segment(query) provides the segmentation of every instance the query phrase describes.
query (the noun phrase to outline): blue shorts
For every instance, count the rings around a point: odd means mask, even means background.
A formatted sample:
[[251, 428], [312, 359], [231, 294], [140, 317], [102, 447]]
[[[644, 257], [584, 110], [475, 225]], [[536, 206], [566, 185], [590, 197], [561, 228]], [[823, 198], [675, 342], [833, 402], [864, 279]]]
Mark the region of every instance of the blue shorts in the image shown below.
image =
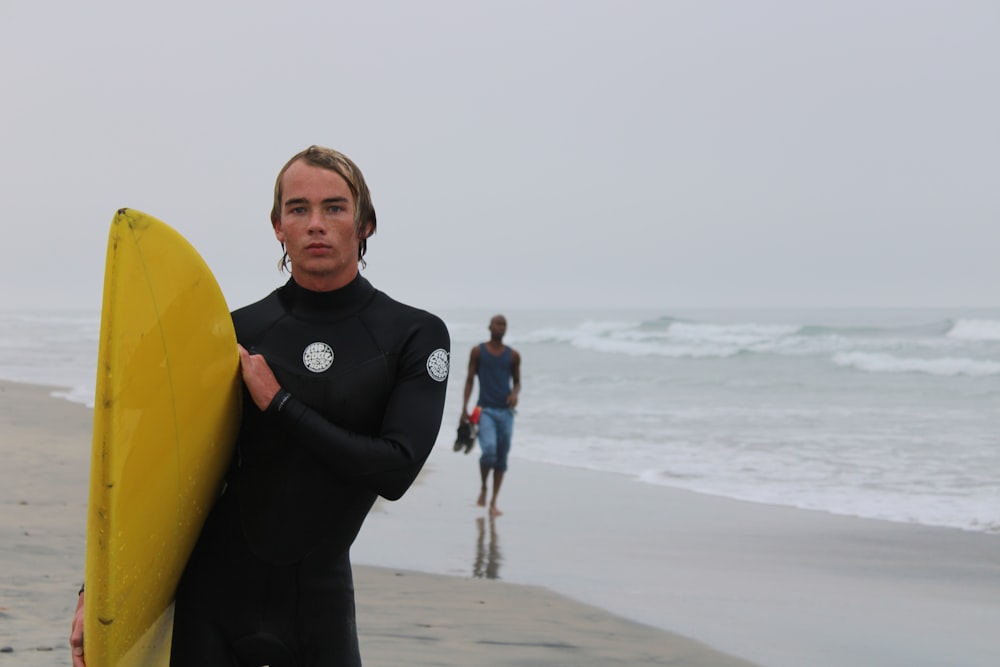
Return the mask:
[[482, 407], [480, 416], [478, 438], [482, 454], [480, 458], [480, 465], [501, 472], [506, 472], [508, 455], [510, 450], [514, 418], [514, 410], [510, 408], [502, 408]]

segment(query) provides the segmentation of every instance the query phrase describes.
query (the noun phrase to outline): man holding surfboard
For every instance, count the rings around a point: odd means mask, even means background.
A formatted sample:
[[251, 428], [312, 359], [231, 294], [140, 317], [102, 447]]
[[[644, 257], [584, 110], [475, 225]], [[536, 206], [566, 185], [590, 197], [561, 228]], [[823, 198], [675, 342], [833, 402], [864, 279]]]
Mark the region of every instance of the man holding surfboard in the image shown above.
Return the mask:
[[[432, 314], [398, 303], [374, 288], [358, 271], [377, 222], [368, 187], [359, 168], [342, 153], [315, 145], [292, 157], [277, 175], [271, 219], [274, 232], [283, 249], [282, 267], [290, 267], [291, 279], [264, 299], [233, 312], [244, 387], [243, 418], [225, 488], [209, 515], [179, 585], [176, 598], [170, 664], [175, 666], [268, 665], [275, 667], [360, 666], [353, 588], [348, 551], [377, 495], [398, 500], [414, 480], [433, 447], [440, 426], [449, 367], [449, 335], [443, 322]], [[83, 666], [83, 636], [75, 619], [72, 639], [75, 667]]]

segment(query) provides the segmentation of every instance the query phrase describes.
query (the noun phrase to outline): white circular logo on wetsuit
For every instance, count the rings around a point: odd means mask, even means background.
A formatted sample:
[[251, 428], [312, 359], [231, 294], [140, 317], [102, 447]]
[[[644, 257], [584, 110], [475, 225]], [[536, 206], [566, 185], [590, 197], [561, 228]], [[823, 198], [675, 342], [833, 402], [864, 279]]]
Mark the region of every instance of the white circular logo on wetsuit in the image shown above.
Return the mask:
[[442, 382], [447, 379], [449, 371], [449, 352], [440, 348], [432, 352], [427, 359], [426, 365], [429, 376], [435, 381]]
[[328, 344], [321, 342], [314, 342], [305, 348], [302, 357], [305, 367], [309, 370], [316, 373], [322, 372], [330, 368], [334, 360], [334, 353], [332, 349]]

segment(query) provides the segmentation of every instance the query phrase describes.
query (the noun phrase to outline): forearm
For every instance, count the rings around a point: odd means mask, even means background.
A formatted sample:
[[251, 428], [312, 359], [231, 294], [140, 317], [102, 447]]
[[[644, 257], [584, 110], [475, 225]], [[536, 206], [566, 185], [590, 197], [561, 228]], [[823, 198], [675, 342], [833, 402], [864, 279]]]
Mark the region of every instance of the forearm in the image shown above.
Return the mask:
[[467, 381], [464, 387], [463, 396], [463, 414], [468, 414], [468, 404], [472, 394], [473, 386], [472, 382]]
[[328, 467], [339, 476], [358, 478], [378, 494], [391, 499], [400, 497], [412, 482], [436, 441], [444, 405], [444, 384], [439, 395], [430, 394], [409, 402], [404, 414], [392, 414], [390, 409], [379, 433], [371, 435], [349, 431], [327, 419], [317, 411], [287, 392], [279, 392], [268, 409], [287, 431], [291, 444], [305, 449], [316, 458], [319, 463]]

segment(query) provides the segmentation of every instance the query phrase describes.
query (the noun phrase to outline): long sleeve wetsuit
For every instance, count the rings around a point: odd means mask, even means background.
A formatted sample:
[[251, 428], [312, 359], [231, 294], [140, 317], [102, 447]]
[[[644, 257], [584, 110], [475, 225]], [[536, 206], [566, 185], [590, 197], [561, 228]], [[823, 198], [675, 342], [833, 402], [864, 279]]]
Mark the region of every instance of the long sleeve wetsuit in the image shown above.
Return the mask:
[[432, 449], [440, 427], [448, 373], [449, 337], [444, 323], [434, 315], [394, 302], [359, 275], [350, 285], [331, 293], [305, 291], [292, 280], [261, 301], [232, 313], [239, 342], [253, 354], [263, 354], [282, 388], [267, 411], [259, 411], [245, 391], [242, 424], [226, 490], [215, 505], [185, 572], [177, 596], [171, 664], [176, 666], [261, 665], [282, 666], [359, 665], [353, 593], [348, 551], [377, 495], [397, 500], [412, 483]]

